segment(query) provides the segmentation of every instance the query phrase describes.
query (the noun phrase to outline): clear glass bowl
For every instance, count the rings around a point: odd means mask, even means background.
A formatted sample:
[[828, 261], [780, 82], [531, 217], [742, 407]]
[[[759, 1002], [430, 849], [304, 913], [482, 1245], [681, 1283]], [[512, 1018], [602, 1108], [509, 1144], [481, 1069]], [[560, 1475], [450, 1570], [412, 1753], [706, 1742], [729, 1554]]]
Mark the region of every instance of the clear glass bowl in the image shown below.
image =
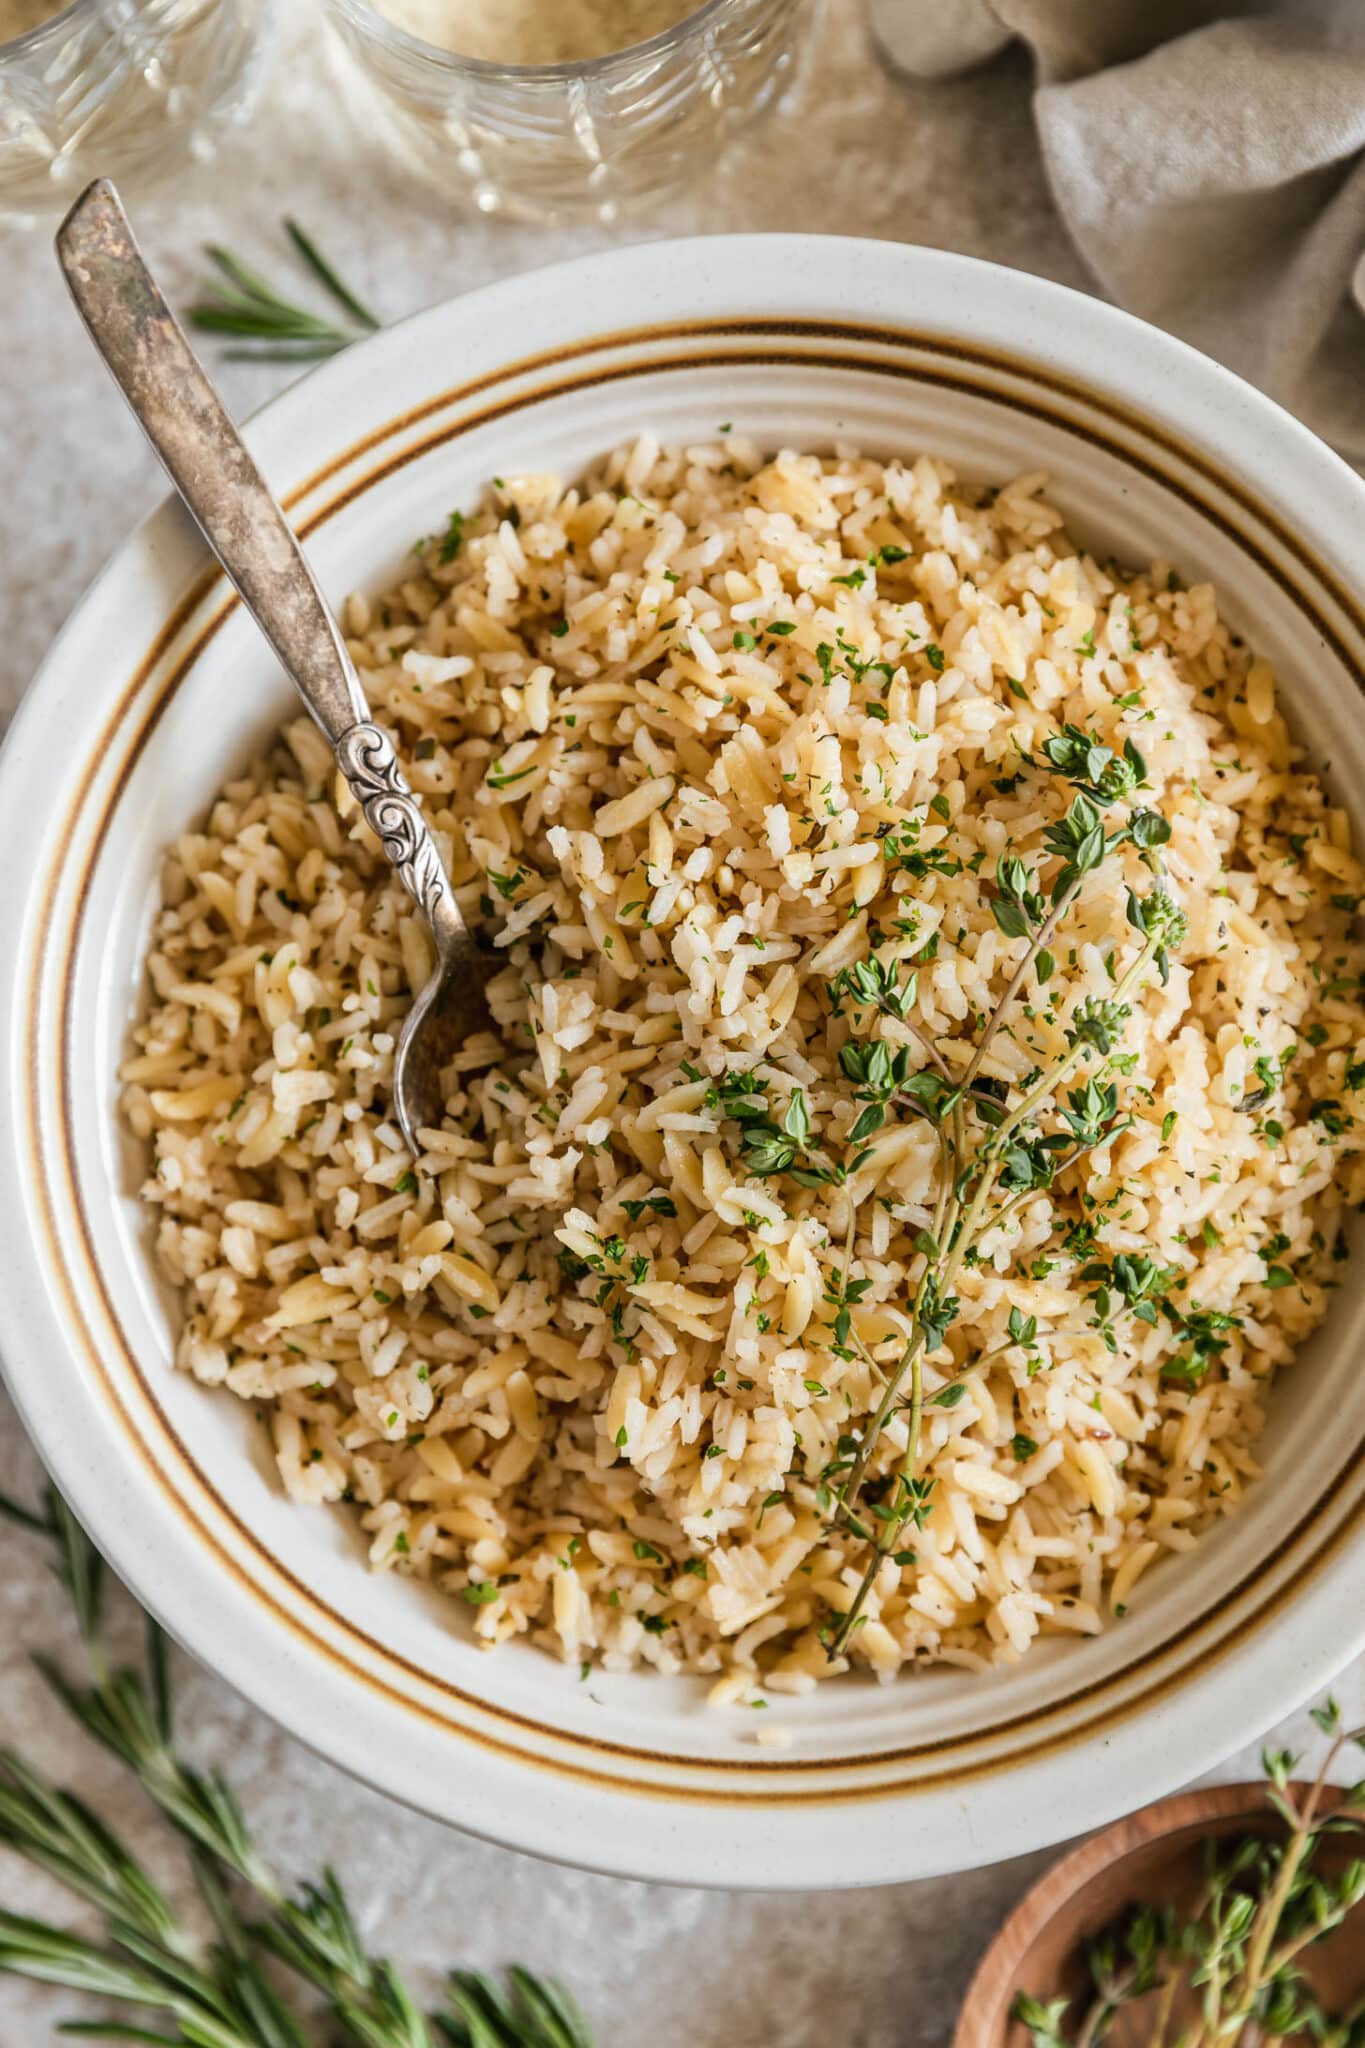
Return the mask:
[[683, 185], [772, 103], [793, 71], [812, 0], [708, 0], [673, 28], [622, 51], [590, 61], [534, 66], [496, 64], [440, 50], [397, 27], [365, 0], [326, 0], [328, 15], [351, 61], [345, 70], [373, 89], [364, 95], [371, 119], [376, 105], [406, 152], [446, 189], [462, 189], [478, 208], [543, 220], [615, 220], [623, 210], [656, 201]]
[[0, 222], [37, 224], [62, 211], [96, 174], [115, 177], [124, 191], [145, 189], [188, 157], [209, 156], [222, 129], [245, 118], [256, 96], [265, 27], [275, 0], [72, 0], [59, 14], [12, 40], [0, 41]]

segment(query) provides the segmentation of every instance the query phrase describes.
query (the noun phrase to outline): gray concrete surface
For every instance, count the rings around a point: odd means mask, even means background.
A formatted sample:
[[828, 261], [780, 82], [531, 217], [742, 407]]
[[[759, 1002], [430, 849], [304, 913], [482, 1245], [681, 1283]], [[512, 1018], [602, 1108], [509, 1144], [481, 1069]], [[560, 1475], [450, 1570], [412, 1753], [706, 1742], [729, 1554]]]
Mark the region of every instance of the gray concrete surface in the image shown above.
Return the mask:
[[[466, 1839], [396, 1808], [313, 1758], [209, 1676], [177, 1660], [185, 1745], [199, 1762], [226, 1766], [270, 1856], [298, 1876], [333, 1861], [345, 1874], [373, 1945], [409, 1962], [430, 1991], [445, 1964], [524, 1961], [573, 1983], [608, 2048], [943, 2048], [980, 1948], [1050, 1854], [934, 1883], [796, 1898], [675, 1890], [576, 1874]], [[1083, 286], [1087, 280], [1051, 208], [1030, 122], [1028, 71], [1010, 54], [964, 80], [920, 86], [886, 78], [866, 51], [857, 0], [831, 0], [799, 112], [762, 131], [747, 156], [629, 235], [796, 228], [893, 238], [950, 247]], [[598, 230], [542, 230], [465, 215], [413, 180], [336, 106], [319, 54], [309, 0], [286, 0], [292, 20], [259, 118], [231, 154], [138, 211], [145, 247], [182, 303], [203, 274], [201, 243], [216, 238], [272, 273], [288, 273], [277, 222], [288, 211], [310, 226], [342, 270], [387, 318], [562, 254], [602, 244]], [[0, 234], [0, 713], [9, 713], [78, 594], [159, 489], [66, 302], [44, 237]], [[53, 1711], [27, 1656], [72, 1648], [67, 1613], [40, 1546], [0, 1524], [0, 1737], [100, 1804], [180, 1893], [186, 1877], [134, 1787]], [[39, 2048], [80, 2002], [0, 1979], [0, 2045]], [[41, 1470], [0, 1395], [0, 1488], [35, 1497]], [[0, 1905], [65, 1914], [62, 1898], [0, 1853]], [[238, 414], [249, 412], [290, 376], [288, 369], [226, 364], [221, 379]], [[1365, 1714], [1365, 1670], [1356, 1668], [1342, 1688]]]

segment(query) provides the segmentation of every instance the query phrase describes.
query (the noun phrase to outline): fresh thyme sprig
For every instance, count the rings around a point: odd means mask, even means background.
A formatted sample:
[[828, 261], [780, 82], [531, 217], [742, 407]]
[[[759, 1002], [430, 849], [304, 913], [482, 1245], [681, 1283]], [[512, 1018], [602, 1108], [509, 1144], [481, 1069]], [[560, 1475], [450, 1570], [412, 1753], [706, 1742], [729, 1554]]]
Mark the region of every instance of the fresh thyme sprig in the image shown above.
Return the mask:
[[[868, 1546], [862, 1577], [846, 1611], [834, 1615], [823, 1636], [831, 1659], [844, 1653], [886, 1560], [905, 1570], [918, 1562], [905, 1532], [923, 1529], [932, 1510], [933, 1480], [921, 1473], [925, 1362], [941, 1349], [959, 1312], [956, 1283], [984, 1239], [1091, 1153], [1132, 1127], [1110, 1073], [1135, 999], [1151, 971], [1166, 979], [1186, 922], [1167, 886], [1161, 849], [1171, 836], [1166, 818], [1138, 801], [1147, 779], [1145, 761], [1130, 739], [1119, 753], [1085, 730], [1066, 724], [1026, 764], [1066, 784], [1067, 808], [1044, 829], [1042, 860], [1034, 869], [1013, 852], [998, 859], [990, 908], [1003, 935], [1028, 942], [958, 1074], [916, 1016], [920, 980], [911, 955], [880, 951], [842, 970], [826, 988], [832, 1013], [850, 1026], [838, 1060], [858, 1110], [842, 1139], [815, 1129], [805, 1091], [793, 1085], [781, 1107], [771, 1102], [772, 1079], [741, 1071], [721, 1077], [717, 1105], [736, 1126], [741, 1164], [749, 1174], [842, 1192], [849, 1207], [843, 1268], [825, 1292], [836, 1312], [830, 1331], [835, 1351], [850, 1356], [858, 1288], [850, 1269], [856, 1221], [853, 1182], [873, 1153], [870, 1142], [891, 1119], [927, 1121], [939, 1136], [939, 1160], [930, 1227], [915, 1237], [921, 1264], [909, 1308], [910, 1333], [895, 1363], [884, 1368], [867, 1354], [883, 1381], [878, 1405], [861, 1433], [848, 1433], [821, 1474], [816, 1500], [830, 1519]], [[1127, 921], [1141, 945], [1108, 997], [1080, 1000], [1066, 1022], [1063, 1049], [1015, 1088], [984, 1065], [1030, 973], [1044, 987], [1056, 971], [1050, 945], [1087, 878], [1126, 846], [1153, 875], [1150, 889], [1126, 889]], [[1095, 1271], [1095, 1326], [1111, 1346], [1117, 1319], [1108, 1296], [1121, 1296], [1121, 1313], [1155, 1320], [1155, 1267], [1139, 1287], [1137, 1267]], [[888, 830], [882, 855], [913, 875], [956, 874], [962, 865], [941, 847], [922, 848], [916, 820]], [[890, 1477], [872, 1489], [869, 1471], [886, 1427], [897, 1413], [905, 1418], [905, 1447]], [[909, 1036], [912, 1046], [882, 1033], [883, 1018]], [[1100, 1068], [1072, 1085], [1087, 1060]]]
[[227, 358], [262, 361], [310, 361], [337, 353], [365, 333], [378, 330], [382, 322], [344, 282], [307, 233], [294, 220], [286, 219], [283, 224], [290, 243], [310, 274], [348, 318], [345, 326], [293, 303], [250, 266], [222, 246], [210, 245], [205, 252], [223, 281], [214, 280], [209, 295], [188, 309], [187, 320], [197, 329], [234, 339], [239, 344], [226, 350]]
[[[71, 1598], [89, 1668], [88, 1683], [75, 1683], [45, 1659], [38, 1666], [60, 1700], [98, 1742], [125, 1763], [189, 1846], [193, 1870], [217, 1936], [207, 1943], [181, 1923], [156, 1883], [95, 1814], [12, 1755], [0, 1755], [0, 1842], [44, 1870], [101, 1915], [104, 1943], [0, 1911], [0, 1970], [157, 2012], [177, 2030], [171, 2035], [120, 2022], [74, 2023], [66, 2032], [187, 2048], [310, 2048], [314, 2037], [291, 2010], [263, 1965], [273, 1957], [322, 1994], [336, 2031], [329, 2038], [355, 2048], [518, 2048], [592, 2048], [591, 2038], [568, 1994], [517, 1969], [506, 1992], [484, 1977], [457, 1971], [449, 1981], [450, 2012], [429, 2020], [394, 1966], [366, 1952], [342, 1886], [331, 1870], [292, 1895], [260, 1854], [226, 1780], [188, 1765], [175, 1748], [169, 1664], [163, 1633], [149, 1621], [145, 1672], [111, 1665], [103, 1639], [103, 1563], [60, 1495], [50, 1489], [42, 1515], [0, 1496], [0, 1514], [53, 1542], [55, 1567]], [[238, 1894], [254, 1901], [254, 1918], [242, 1917]]]
[[1300, 1760], [1289, 1752], [1264, 1753], [1268, 1805], [1284, 1825], [1280, 1838], [1251, 1834], [1207, 1845], [1204, 1888], [1187, 1918], [1169, 1909], [1143, 1907], [1087, 1945], [1093, 1995], [1072, 2026], [1072, 2001], [1042, 2002], [1021, 1992], [1012, 2014], [1028, 2031], [1032, 2048], [1102, 2048], [1119, 2013], [1147, 2001], [1142, 2010], [1143, 2037], [1152, 2048], [1265, 2048], [1272, 2043], [1302, 2037], [1335, 2048], [1360, 2048], [1365, 2041], [1365, 1998], [1336, 2014], [1327, 2013], [1301, 1977], [1303, 1953], [1339, 1928], [1365, 1897], [1365, 1853], [1352, 1855], [1335, 1876], [1319, 1867], [1323, 1843], [1349, 1836], [1365, 1852], [1365, 1781], [1335, 1793], [1331, 1780], [1347, 1748], [1365, 1746], [1365, 1729], [1346, 1730], [1337, 1704], [1330, 1699], [1312, 1715], [1329, 1744], [1319, 1772], [1306, 1789], [1291, 1782]]

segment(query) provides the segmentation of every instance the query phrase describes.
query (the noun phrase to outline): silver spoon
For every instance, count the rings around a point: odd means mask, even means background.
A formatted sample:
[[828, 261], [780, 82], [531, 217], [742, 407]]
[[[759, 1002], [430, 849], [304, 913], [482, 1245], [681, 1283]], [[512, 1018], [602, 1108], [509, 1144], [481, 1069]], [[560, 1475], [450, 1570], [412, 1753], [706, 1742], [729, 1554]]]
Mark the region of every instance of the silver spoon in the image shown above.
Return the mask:
[[345, 644], [302, 550], [140, 254], [116, 191], [108, 180], [97, 180], [80, 197], [57, 233], [57, 257], [84, 323], [160, 460], [246, 608], [268, 640], [333, 749], [339, 766], [395, 870], [426, 918], [436, 945], [437, 965], [408, 1012], [393, 1063], [393, 1099], [403, 1134], [415, 1158], [422, 1152], [418, 1131], [439, 1123], [444, 1108], [440, 1074], [470, 1035], [491, 1030], [482, 963], [418, 805], [398, 766], [390, 738], [373, 720]]

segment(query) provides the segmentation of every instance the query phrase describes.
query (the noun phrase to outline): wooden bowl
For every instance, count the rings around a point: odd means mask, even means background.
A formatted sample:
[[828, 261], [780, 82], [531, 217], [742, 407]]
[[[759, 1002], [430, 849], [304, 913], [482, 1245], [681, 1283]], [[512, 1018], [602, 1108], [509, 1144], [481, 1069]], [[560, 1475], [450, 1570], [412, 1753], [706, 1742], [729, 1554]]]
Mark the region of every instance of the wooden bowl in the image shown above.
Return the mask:
[[[1187, 1792], [1162, 1800], [1089, 1839], [1043, 1876], [1010, 1916], [984, 1956], [973, 1979], [954, 2036], [953, 2048], [1028, 2048], [1028, 2031], [1011, 2018], [1011, 2007], [1020, 1991], [1045, 2002], [1062, 1996], [1074, 2000], [1073, 2013], [1081, 2009], [1091, 1988], [1085, 1950], [1089, 1941], [1138, 1904], [1168, 1904], [1187, 1910], [1200, 1888], [1205, 1842], [1249, 1832], [1276, 1834], [1283, 1826], [1266, 1804], [1265, 1784], [1237, 1784]], [[1365, 1946], [1358, 1916], [1302, 1957], [1304, 1976], [1331, 2011], [1365, 1994]], [[1121, 2013], [1106, 2041], [1114, 2048], [1149, 2048], [1150, 2008], [1144, 2001]], [[1327, 1837], [1318, 1853], [1321, 1869], [1336, 1874], [1359, 1848], [1358, 1839]]]

